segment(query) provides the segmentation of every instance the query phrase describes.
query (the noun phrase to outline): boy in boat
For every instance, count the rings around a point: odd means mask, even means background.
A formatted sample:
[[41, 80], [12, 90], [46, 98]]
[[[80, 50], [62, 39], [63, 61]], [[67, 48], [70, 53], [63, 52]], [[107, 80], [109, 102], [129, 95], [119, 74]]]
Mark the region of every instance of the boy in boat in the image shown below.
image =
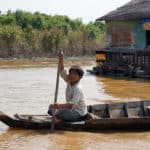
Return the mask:
[[60, 66], [60, 72], [61, 76], [67, 84], [66, 93], [66, 101], [67, 103], [62, 104], [58, 104], [50, 105], [48, 113], [51, 114], [51, 110], [54, 108], [57, 109], [55, 116], [55, 121], [56, 123], [64, 121], [77, 121], [84, 117], [87, 113], [87, 108], [84, 100], [83, 91], [80, 82], [84, 74], [84, 72], [81, 67], [77, 66], [72, 66], [69, 70], [69, 75], [64, 68], [64, 59], [62, 51], [60, 54], [59, 52]]

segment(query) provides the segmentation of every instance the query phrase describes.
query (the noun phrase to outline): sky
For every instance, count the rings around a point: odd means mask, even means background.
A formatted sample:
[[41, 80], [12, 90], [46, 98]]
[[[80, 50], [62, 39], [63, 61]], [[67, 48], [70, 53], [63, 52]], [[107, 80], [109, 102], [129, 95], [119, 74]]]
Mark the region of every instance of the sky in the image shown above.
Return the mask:
[[34, 12], [38, 11], [42, 13], [45, 13], [49, 15], [65, 15], [73, 19], [81, 18], [84, 23], [88, 23], [91, 21], [93, 22], [98, 18], [117, 8], [130, 1], [131, 0], [0, 0], [0, 11], [3, 13], [7, 12], [9, 10], [15, 11], [18, 9], [26, 11]]

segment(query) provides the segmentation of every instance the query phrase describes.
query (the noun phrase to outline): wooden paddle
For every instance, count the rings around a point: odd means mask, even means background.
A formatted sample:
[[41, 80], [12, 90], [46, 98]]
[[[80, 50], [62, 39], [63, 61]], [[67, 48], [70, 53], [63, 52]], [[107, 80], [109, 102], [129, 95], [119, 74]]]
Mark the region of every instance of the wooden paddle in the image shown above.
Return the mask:
[[[54, 104], [58, 103], [57, 102], [58, 91], [59, 85], [59, 79], [60, 65], [60, 60], [58, 57], [58, 62], [57, 71], [56, 84], [55, 91]], [[55, 131], [54, 130], [55, 124], [55, 109], [53, 109], [52, 114], [52, 119], [51, 128], [51, 132]]]

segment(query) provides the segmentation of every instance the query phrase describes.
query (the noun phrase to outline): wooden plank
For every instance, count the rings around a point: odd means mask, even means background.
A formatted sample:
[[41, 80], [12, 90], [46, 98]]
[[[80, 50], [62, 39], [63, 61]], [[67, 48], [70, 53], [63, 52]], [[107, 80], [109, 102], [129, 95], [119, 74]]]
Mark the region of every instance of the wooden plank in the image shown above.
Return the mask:
[[127, 107], [128, 117], [139, 117], [142, 116], [140, 117], [144, 116], [144, 111], [142, 106], [142, 102], [140, 101], [136, 101], [138, 102], [129, 102], [127, 103]]
[[125, 107], [124, 104], [125, 103], [120, 103], [116, 104], [111, 104], [109, 105], [110, 113], [110, 118], [118, 118], [127, 117], [126, 114], [124, 107]]

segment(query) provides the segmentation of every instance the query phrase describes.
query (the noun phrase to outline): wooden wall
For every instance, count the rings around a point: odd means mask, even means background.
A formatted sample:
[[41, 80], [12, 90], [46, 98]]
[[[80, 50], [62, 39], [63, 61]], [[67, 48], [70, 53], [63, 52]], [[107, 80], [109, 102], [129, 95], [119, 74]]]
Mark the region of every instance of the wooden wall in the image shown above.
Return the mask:
[[142, 49], [143, 47], [143, 50], [146, 46], [146, 35], [145, 31], [143, 27], [143, 24], [136, 22], [134, 22], [133, 25], [133, 30], [135, 42], [135, 48], [139, 48]]
[[146, 39], [145, 32], [143, 28], [143, 25], [138, 22], [132, 21], [110, 21], [106, 22], [106, 34], [105, 47], [122, 47], [127, 48], [145, 48], [146, 44]]

